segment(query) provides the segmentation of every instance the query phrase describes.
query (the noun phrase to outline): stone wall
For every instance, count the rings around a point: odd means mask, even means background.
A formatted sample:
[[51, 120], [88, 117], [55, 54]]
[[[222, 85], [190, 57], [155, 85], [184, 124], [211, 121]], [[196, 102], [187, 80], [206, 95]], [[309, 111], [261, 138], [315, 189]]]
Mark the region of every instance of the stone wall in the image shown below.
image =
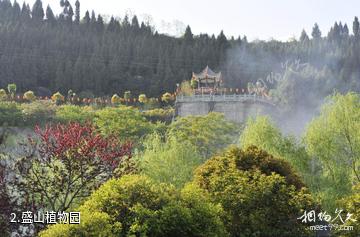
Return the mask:
[[205, 115], [211, 112], [216, 112], [223, 113], [227, 119], [235, 122], [242, 123], [246, 121], [249, 117], [253, 117], [259, 115], [265, 115], [276, 116], [276, 112], [277, 108], [270, 103], [265, 103], [261, 101], [258, 101], [251, 99], [247, 100], [237, 101], [176, 101], [176, 115], [182, 117], [190, 115]]

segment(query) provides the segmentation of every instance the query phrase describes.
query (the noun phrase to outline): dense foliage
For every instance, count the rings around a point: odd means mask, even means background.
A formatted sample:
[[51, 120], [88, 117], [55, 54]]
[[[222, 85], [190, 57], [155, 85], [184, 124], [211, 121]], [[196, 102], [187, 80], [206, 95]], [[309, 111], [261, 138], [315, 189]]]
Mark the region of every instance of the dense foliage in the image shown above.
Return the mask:
[[306, 227], [299, 222], [297, 218], [302, 215], [303, 210], [310, 210], [315, 209], [316, 205], [306, 188], [304, 188], [300, 179], [287, 162], [273, 157], [267, 153], [255, 147], [250, 147], [246, 150], [242, 150], [234, 147], [225, 152], [225, 154], [214, 157], [198, 168], [195, 175], [195, 183], [209, 192], [212, 198], [217, 202], [221, 203], [228, 216], [227, 227], [232, 236], [262, 236], [266, 237], [275, 236], [281, 237], [296, 236], [312, 236], [310, 232], [307, 232]]
[[339, 231], [337, 234], [341, 237], [357, 237], [360, 232], [360, 224], [358, 220], [360, 219], [360, 210], [359, 206], [360, 200], [360, 185], [358, 184], [353, 187], [353, 194], [345, 198], [337, 203], [344, 207], [344, 211], [346, 211], [346, 213], [350, 213], [351, 215], [349, 219], [345, 224], [345, 225], [354, 227], [354, 229], [350, 231]]
[[191, 236], [195, 237], [199, 236], [208, 237], [219, 237], [228, 236], [221, 219], [222, 209], [219, 205], [212, 204], [206, 194], [198, 188], [194, 186], [187, 186], [179, 192], [172, 187], [164, 184], [159, 184], [144, 176], [126, 176], [117, 180], [110, 180], [96, 191], [79, 209], [82, 214], [82, 220], [80, 225], [55, 225], [40, 234], [41, 237], [98, 236], [141, 236], [166, 237], [170, 236], [179, 237]]
[[157, 133], [148, 137], [144, 144], [144, 152], [138, 155], [138, 160], [141, 171], [150, 178], [161, 183], [170, 183], [177, 187], [181, 187], [192, 179], [193, 175], [193, 170], [202, 163], [203, 159], [190, 142], [184, 141], [179, 141], [175, 136], [169, 136], [163, 139]]
[[322, 107], [320, 115], [313, 120], [308, 126], [304, 139], [309, 153], [314, 156], [321, 164], [320, 169], [322, 174], [331, 185], [328, 189], [328, 193], [324, 193], [324, 199], [337, 199], [349, 193], [353, 184], [359, 184], [360, 180], [360, 175], [359, 171], [360, 163], [360, 100], [359, 94], [351, 93], [344, 95], [336, 94], [328, 98], [327, 103]]
[[[119, 165], [124, 157], [131, 157], [131, 144], [121, 144], [117, 138], [104, 138], [99, 134], [95, 130], [90, 124], [83, 126], [77, 123], [71, 123], [67, 125], [61, 125], [47, 126], [43, 129], [37, 127], [35, 130], [36, 136], [32, 136], [24, 146], [24, 156], [16, 160], [14, 168], [8, 166], [8, 172], [12, 172], [12, 176], [8, 176], [7, 182], [12, 183], [11, 194], [20, 193], [19, 200], [23, 207], [33, 211], [43, 209], [50, 209], [57, 212], [66, 210], [83, 198], [88, 196], [92, 190], [111, 177], [113, 177], [114, 171]], [[16, 175], [15, 180], [13, 175]]]
[[237, 125], [233, 123], [226, 120], [224, 115], [219, 113], [209, 113], [208, 115], [202, 116], [190, 116], [179, 118], [174, 122], [170, 124], [169, 129], [169, 134], [175, 137], [180, 141], [189, 141], [197, 150], [203, 157], [209, 157], [229, 145], [233, 143], [236, 138], [239, 130]]
[[103, 135], [107, 136], [112, 135], [118, 136], [121, 140], [130, 140], [137, 141], [141, 138], [149, 133], [154, 129], [154, 125], [147, 121], [138, 109], [123, 106], [118, 108], [107, 108], [97, 111], [96, 114], [95, 123]]
[[[74, 7], [66, 0], [61, 4], [62, 12], [58, 15], [49, 7], [45, 8], [40, 0], [32, 7], [24, 3], [21, 7], [17, 1], [1, 0], [0, 5], [0, 33], [2, 37], [0, 41], [0, 88], [4, 88], [11, 83], [15, 83], [18, 88], [9, 88], [9, 94], [13, 95], [17, 92], [24, 92], [29, 89], [42, 96], [49, 96], [49, 90], [53, 92], [59, 91], [65, 96], [70, 88], [79, 94], [111, 95], [117, 93], [122, 96], [125, 91], [131, 91], [134, 98], [143, 93], [152, 96], [158, 96], [168, 91], [174, 91], [177, 83], [190, 79], [192, 71], [198, 72], [208, 65], [212, 68], [223, 71], [226, 87], [247, 89], [249, 81], [253, 83], [262, 78], [269, 89], [280, 88], [274, 93], [286, 104], [290, 103], [311, 104], [316, 103], [316, 98], [328, 94], [335, 88], [341, 91], [351, 90], [360, 91], [359, 77], [360, 51], [358, 22], [355, 18], [352, 31], [346, 24], [335, 23], [327, 35], [315, 24], [310, 38], [304, 30], [299, 40], [280, 42], [275, 40], [247, 42], [246, 37], [234, 39], [226, 36], [221, 31], [218, 36], [203, 34], [196, 36], [192, 34], [190, 26], [186, 29], [182, 37], [177, 38], [160, 34], [147, 22], [140, 22], [136, 16], [124, 16], [121, 20], [113, 17], [107, 21], [99, 14], [83, 10], [78, 0]], [[288, 63], [296, 60], [301, 63], [295, 66]]]

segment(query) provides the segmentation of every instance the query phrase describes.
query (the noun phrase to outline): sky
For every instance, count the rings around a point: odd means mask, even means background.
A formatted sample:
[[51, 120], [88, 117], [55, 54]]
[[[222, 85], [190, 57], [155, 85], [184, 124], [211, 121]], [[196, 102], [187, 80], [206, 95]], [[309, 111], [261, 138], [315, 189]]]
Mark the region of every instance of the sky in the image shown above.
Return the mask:
[[[224, 30], [225, 35], [237, 37], [246, 35], [249, 40], [269, 40], [273, 38], [279, 40], [286, 41], [294, 37], [298, 38], [303, 28], [310, 35], [315, 21], [319, 24], [321, 31], [326, 34], [335, 21], [347, 23], [351, 32], [354, 16], [360, 16], [360, 0], [216, 0], [105, 0], [80, 0], [81, 6], [81, 14], [83, 15], [86, 10], [95, 10], [96, 14], [113, 15], [121, 18], [127, 13], [138, 15], [140, 19], [144, 19], [148, 20], [152, 18], [151, 22], [161, 33], [178, 34], [180, 31], [173, 28], [182, 29], [189, 24], [194, 34], [205, 33], [218, 35], [221, 30]], [[44, 6], [50, 5], [57, 15], [60, 11], [59, 0], [43, 0]], [[32, 5], [35, 0], [25, 0]], [[75, 0], [69, 0], [74, 5]]]

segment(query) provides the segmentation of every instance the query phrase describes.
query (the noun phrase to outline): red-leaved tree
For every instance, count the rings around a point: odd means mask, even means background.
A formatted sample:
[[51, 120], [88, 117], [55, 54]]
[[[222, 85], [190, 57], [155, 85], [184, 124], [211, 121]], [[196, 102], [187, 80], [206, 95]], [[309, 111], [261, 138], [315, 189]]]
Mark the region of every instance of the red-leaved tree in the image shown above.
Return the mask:
[[67, 210], [68, 208], [79, 204], [82, 199], [88, 196], [94, 189], [113, 176], [116, 169], [124, 162], [129, 162], [131, 157], [132, 143], [121, 143], [116, 137], [104, 137], [98, 133], [94, 127], [90, 124], [84, 125], [77, 123], [71, 123], [66, 125], [58, 124], [54, 126], [47, 126], [43, 129], [36, 127], [35, 130], [36, 136], [29, 138], [28, 144], [24, 147], [27, 155], [17, 162], [17, 170], [19, 177], [15, 183], [25, 207], [35, 212], [41, 210], [58, 212]]

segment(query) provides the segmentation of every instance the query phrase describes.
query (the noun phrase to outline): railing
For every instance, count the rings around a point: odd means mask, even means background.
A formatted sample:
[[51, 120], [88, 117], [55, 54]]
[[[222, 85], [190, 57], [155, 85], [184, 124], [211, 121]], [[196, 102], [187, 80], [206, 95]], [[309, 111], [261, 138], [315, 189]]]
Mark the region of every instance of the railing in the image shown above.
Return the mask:
[[176, 102], [239, 102], [250, 101], [261, 102], [274, 105], [272, 101], [268, 98], [255, 95], [245, 94], [237, 95], [239, 94], [227, 95], [223, 94], [225, 95], [194, 95], [190, 96], [178, 95], [176, 98]]

